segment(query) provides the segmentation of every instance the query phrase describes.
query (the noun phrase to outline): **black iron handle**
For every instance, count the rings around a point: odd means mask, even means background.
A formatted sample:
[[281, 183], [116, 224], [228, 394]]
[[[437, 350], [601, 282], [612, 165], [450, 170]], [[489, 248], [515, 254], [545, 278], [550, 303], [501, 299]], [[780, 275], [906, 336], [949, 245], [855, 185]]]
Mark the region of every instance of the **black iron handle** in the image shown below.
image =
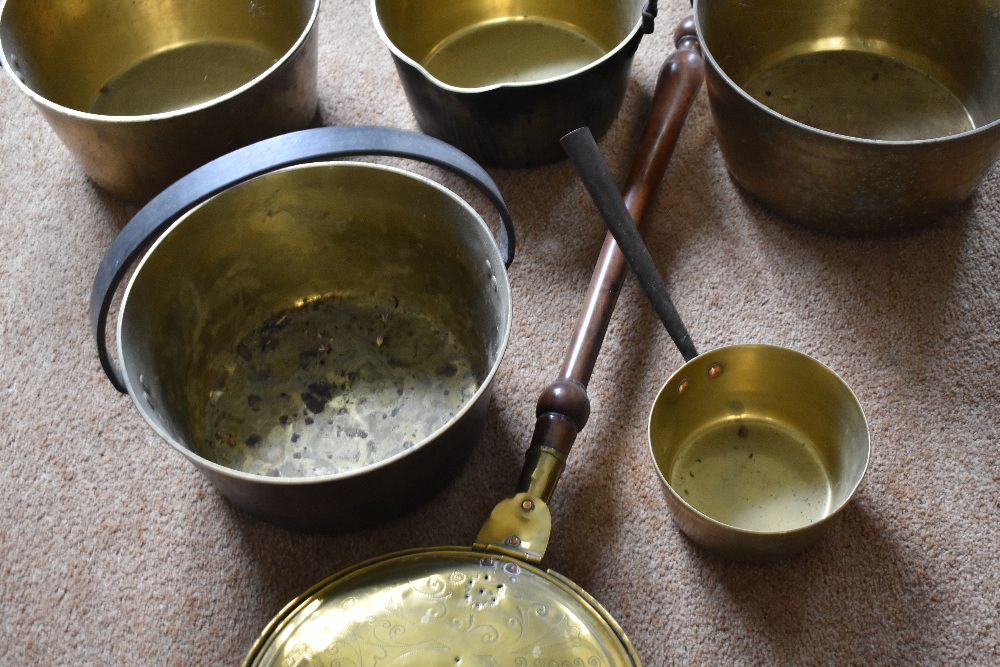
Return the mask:
[[633, 57], [637, 51], [643, 36], [654, 32], [655, 24], [655, 18], [658, 12], [657, 5], [657, 0], [648, 0], [642, 7], [640, 19], [640, 28], [624, 50], [623, 53], [629, 58]]
[[658, 13], [657, 4], [657, 0], [650, 0], [644, 5], [642, 13], [643, 29], [644, 33], [649, 34], [653, 32], [654, 28], [654, 20]]
[[495, 182], [477, 162], [460, 150], [442, 141], [420, 133], [383, 127], [346, 126], [310, 129], [279, 136], [256, 143], [223, 156], [197, 169], [168, 187], [137, 212], [115, 239], [103, 258], [96, 275], [90, 298], [90, 319], [102, 368], [115, 388], [124, 393], [128, 390], [119, 370], [111, 360], [105, 338], [109, 310], [120, 283], [139, 254], [165, 229], [192, 208], [224, 190], [268, 172], [287, 167], [316, 161], [357, 156], [387, 156], [414, 159], [443, 168], [463, 177], [479, 189], [499, 211], [501, 221], [498, 246], [506, 268], [513, 262], [515, 247], [515, 230], [509, 210]]
[[672, 301], [633, 219], [616, 187], [615, 181], [589, 129], [585, 127], [569, 133], [561, 141], [608, 228], [636, 276], [640, 284], [684, 359], [688, 361], [699, 355], [683, 322]]

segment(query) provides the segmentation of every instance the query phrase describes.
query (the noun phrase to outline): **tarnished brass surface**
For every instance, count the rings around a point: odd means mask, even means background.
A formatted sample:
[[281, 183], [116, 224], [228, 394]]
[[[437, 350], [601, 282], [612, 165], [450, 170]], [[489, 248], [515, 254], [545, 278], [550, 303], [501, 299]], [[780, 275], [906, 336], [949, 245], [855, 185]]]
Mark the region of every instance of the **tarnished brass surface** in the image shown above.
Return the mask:
[[[485, 419], [495, 377], [512, 327], [510, 293], [499, 250], [486, 223], [463, 199], [432, 181], [397, 169], [349, 162], [315, 163], [271, 172], [228, 189], [187, 213], [158, 238], [138, 265], [124, 295], [118, 322], [119, 353], [130, 394], [141, 414], [166, 441], [198, 467], [231, 501], [256, 515], [283, 525], [311, 529], [371, 523], [401, 513], [427, 498], [455, 474], [476, 441]], [[444, 323], [469, 354], [479, 387], [449, 419], [408, 446], [395, 447], [392, 456], [343, 472], [294, 479], [239, 471], [207, 459], [203, 439], [216, 437], [201, 421], [220, 384], [217, 360], [240, 355], [263, 358], [263, 346], [241, 351], [239, 343], [278, 314], [328, 295], [363, 296]], [[311, 346], [288, 358], [288, 364], [254, 368], [287, 395], [289, 424], [321, 420], [329, 429], [357, 427], [352, 412], [309, 406], [308, 385], [334, 382], [330, 373], [340, 372], [315, 361], [323, 346], [341, 343], [316, 331]], [[370, 317], [372, 347], [378, 347], [378, 336], [392, 335], [390, 311]], [[297, 437], [274, 419], [272, 438], [295, 449]], [[243, 404], [247, 423], [267, 413], [250, 396]], [[306, 369], [311, 375], [294, 390], [283, 384]]]
[[39, 2], [33, 0], [7, 0], [0, 15], [0, 40], [5, 68], [39, 109], [94, 182], [116, 195], [141, 203], [184, 174], [223, 153], [267, 137], [307, 126], [316, 115], [316, 19], [320, 0], [226, 0], [211, 2], [196, 0], [143, 0], [125, 3], [115, 0]]
[[414, 114], [423, 131], [453, 144], [487, 165], [526, 166], [563, 159], [557, 139], [579, 126], [588, 126], [600, 137], [615, 119], [624, 96], [631, 60], [641, 38], [644, 0], [512, 0], [497, 2], [482, 0], [441, 0], [434, 2], [413, 2], [409, 0], [372, 0], [372, 11], [377, 30], [391, 52]]
[[917, 1], [827, 0], [805, 3], [794, 0], [695, 0], [695, 17], [707, 64], [707, 86], [721, 150], [735, 179], [768, 207], [793, 221], [824, 230], [855, 235], [874, 235], [914, 229], [935, 222], [969, 196], [1000, 153], [1000, 2], [995, 0]]
[[[636, 28], [642, 3], [631, 1], [599, 2], [592, 0], [512, 0], [501, 2], [478, 0], [443, 0], [432, 4], [404, 0], [373, 0], [375, 17], [394, 51], [426, 69], [444, 85], [459, 88], [478, 88], [507, 83], [531, 83], [562, 76], [591, 64], [613, 50]], [[435, 63], [436, 60], [453, 60], [448, 56], [451, 49], [464, 52], [455, 56], [453, 64]], [[575, 45], [564, 44], [559, 32], [574, 36]], [[581, 48], [594, 55], [578, 59], [574, 56]], [[505, 76], [501, 68], [511, 67]]]
[[740, 560], [767, 561], [791, 555], [819, 539], [851, 497], [863, 478], [869, 460], [870, 438], [865, 414], [853, 392], [832, 370], [808, 356], [783, 348], [764, 345], [739, 345], [702, 354], [681, 367], [659, 391], [649, 418], [650, 450], [663, 483], [667, 503], [679, 527], [696, 542], [717, 553]]
[[520, 492], [498, 503], [477, 536], [475, 546], [484, 550], [496, 551], [534, 563], [539, 563], [547, 548], [551, 532], [551, 517], [548, 504], [565, 464], [564, 456], [552, 448], [531, 446], [527, 453], [523, 471], [528, 483], [522, 480]]
[[449, 667], [486, 664], [501, 667], [528, 665], [586, 665], [590, 667], [635, 667], [641, 663], [620, 627], [595, 600], [567, 579], [518, 560], [467, 549], [445, 548], [402, 552], [361, 563], [319, 584], [288, 605], [264, 632], [243, 663], [245, 667], [345, 664], [379, 667]]

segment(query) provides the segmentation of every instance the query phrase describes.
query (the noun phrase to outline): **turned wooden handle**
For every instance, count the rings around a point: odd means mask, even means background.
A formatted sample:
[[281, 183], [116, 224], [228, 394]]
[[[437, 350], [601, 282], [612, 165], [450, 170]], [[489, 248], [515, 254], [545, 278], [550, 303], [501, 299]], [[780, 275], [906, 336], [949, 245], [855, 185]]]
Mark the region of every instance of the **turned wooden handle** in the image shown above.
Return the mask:
[[[543, 391], [536, 408], [537, 419], [530, 448], [548, 448], [566, 456], [589, 418], [590, 404], [586, 389], [590, 379], [623, 283], [628, 274], [628, 265], [610, 233], [606, 237], [559, 377]], [[663, 177], [687, 115], [700, 89], [704, 76], [702, 57], [693, 19], [689, 17], [679, 24], [674, 34], [676, 49], [666, 60], [659, 74], [650, 112], [632, 167], [621, 192], [631, 216], [641, 225], [652, 198]], [[531, 471], [526, 469], [522, 475], [523, 484], [530, 478]]]

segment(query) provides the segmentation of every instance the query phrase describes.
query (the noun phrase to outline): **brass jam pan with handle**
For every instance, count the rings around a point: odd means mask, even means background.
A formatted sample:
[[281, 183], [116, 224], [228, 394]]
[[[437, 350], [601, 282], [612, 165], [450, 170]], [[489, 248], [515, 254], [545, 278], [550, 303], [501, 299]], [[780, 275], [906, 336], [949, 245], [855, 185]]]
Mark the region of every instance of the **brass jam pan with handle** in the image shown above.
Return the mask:
[[[545, 389], [538, 402], [536, 424], [516, 494], [498, 503], [472, 546], [415, 549], [387, 555], [355, 565], [317, 584], [285, 607], [267, 626], [243, 662], [245, 666], [301, 664], [327, 664], [333, 658], [352, 664], [432, 665], [507, 664], [572, 664], [634, 666], [642, 664], [626, 634], [599, 603], [569, 579], [538, 566], [545, 552], [552, 524], [548, 504], [574, 441], [590, 415], [586, 389], [628, 267], [610, 236], [605, 241], [559, 377]], [[664, 127], [664, 118], [684, 118], [700, 82], [700, 69], [692, 67], [690, 31], [678, 37], [678, 48], [668, 59], [662, 71], [680, 71], [681, 77], [660, 76], [651, 115], [625, 190], [634, 217], [642, 220], [652, 193], [651, 184], [659, 180], [673, 150], [680, 127]]]
[[[91, 324], [99, 359], [112, 386], [129, 396], [144, 420], [168, 445], [191, 462], [231, 503], [259, 518], [291, 529], [327, 531], [371, 525], [395, 517], [429, 499], [456, 475], [480, 437], [511, 330], [512, 308], [507, 268], [514, 259], [514, 223], [498, 187], [478, 163], [446, 143], [420, 133], [384, 127], [342, 126], [303, 130], [253, 144], [216, 159], [175, 182], [135, 214], [109, 248], [97, 272], [91, 294]], [[350, 160], [363, 155], [407, 159], [445, 170], [480, 191], [500, 216], [497, 234], [468, 202], [443, 184], [405, 169]], [[123, 282], [114, 338], [105, 330]]]
[[718, 554], [738, 560], [768, 561], [790, 556], [818, 540], [851, 498], [866, 471], [870, 450], [870, 436], [865, 415], [854, 393], [835, 372], [811, 357], [789, 349], [767, 345], [736, 345], [699, 355], [614, 184], [613, 179], [590, 133], [584, 128], [564, 137], [564, 144], [607, 225], [686, 362], [662, 387], [653, 405], [649, 421], [649, 440], [652, 457], [663, 483], [667, 505], [676, 523], [693, 541]]

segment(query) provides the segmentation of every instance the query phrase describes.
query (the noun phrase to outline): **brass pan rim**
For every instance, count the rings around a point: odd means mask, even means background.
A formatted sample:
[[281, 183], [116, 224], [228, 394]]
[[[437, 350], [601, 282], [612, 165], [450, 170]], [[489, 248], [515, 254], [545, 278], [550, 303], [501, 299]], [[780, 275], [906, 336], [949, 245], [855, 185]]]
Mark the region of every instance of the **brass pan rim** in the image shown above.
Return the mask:
[[[139, 398], [143, 393], [141, 388], [134, 386], [128, 373], [123, 376], [127, 393], [143, 419], [157, 435], [191, 462], [225, 477], [277, 487], [301, 487], [364, 476], [382, 468], [393, 465], [434, 441], [460, 421], [480, 400], [484, 393], [492, 390], [492, 385], [508, 346], [512, 331], [513, 316], [507, 316], [495, 359], [474, 393], [448, 421], [408, 449], [363, 467], [330, 474], [305, 477], [277, 477], [245, 472], [220, 464], [199, 454], [186, 446], [151, 417]], [[288, 172], [309, 169], [351, 169], [380, 171], [390, 173], [400, 178], [408, 178], [439, 192], [467, 211], [470, 219], [478, 222], [484, 234], [492, 234], [482, 217], [469, 202], [444, 185], [414, 172], [390, 165], [344, 160], [324, 160], [289, 166], [267, 172], [228, 188], [194, 205], [157, 236], [137, 263], [123, 294], [122, 303], [128, 302], [133, 285], [148, 260], [173, 232], [210, 203], [222, 197], [239, 196], [239, 191], [255, 182]], [[126, 355], [123, 347], [125, 319], [125, 309], [119, 310], [116, 333], [118, 357], [123, 368]], [[509, 296], [510, 292], [509, 278], [505, 272], [496, 272], [498, 288]], [[502, 266], [503, 260], [498, 251], [495, 260]]]
[[498, 90], [532, 88], [574, 78], [585, 72], [595, 69], [605, 62], [617, 56], [621, 50], [629, 44], [643, 28], [643, 20], [641, 16], [630, 31], [617, 45], [602, 56], [581, 67], [557, 76], [529, 81], [504, 82], [475, 87], [456, 86], [445, 82], [434, 76], [420, 63], [400, 50], [387, 34], [379, 18], [376, 4], [373, 0], [371, 7], [375, 27], [382, 41], [394, 56], [416, 70], [431, 83], [443, 90], [459, 94], [475, 94]]
[[[318, 21], [321, 0], [313, 0], [311, 12], [299, 36], [272, 65], [248, 82], [223, 94], [193, 105], [169, 111], [148, 114], [128, 115], [117, 115], [95, 114], [59, 104], [40, 94], [30, 87], [16, 74], [17, 70], [8, 60], [6, 49], [0, 43], [0, 62], [10, 75], [16, 86], [34, 102], [43, 108], [70, 117], [91, 122], [125, 125], [147, 123], [187, 116], [231, 100], [258, 86], [261, 81], [270, 77], [272, 73], [284, 67], [288, 61], [298, 53], [306, 40], [310, 38]], [[3, 7], [0, 7], [0, 20], [2, 20]]]
[[821, 519], [786, 530], [754, 530], [733, 525], [719, 520], [693, 506], [675, 489], [662, 468], [654, 443], [658, 439], [654, 432], [655, 407], [661, 403], [661, 396], [671, 387], [690, 374], [691, 364], [697, 360], [716, 355], [724, 356], [732, 352], [757, 349], [770, 351], [787, 356], [801, 358], [803, 362], [825, 370], [836, 382], [845, 399], [850, 402], [864, 424], [868, 424], [867, 416], [859, 399], [851, 387], [840, 375], [811, 355], [786, 347], [761, 343], [746, 343], [725, 346], [702, 353], [673, 372], [657, 392], [647, 422], [647, 448], [663, 488], [685, 511], [716, 528], [738, 537], [767, 538], [792, 538], [821, 531], [823, 527], [834, 520], [851, 502], [867, 474], [871, 458], [871, 429], [867, 428], [867, 437], [864, 443], [864, 456], [853, 484], [842, 492], [843, 500], [836, 506], [829, 509]]
[[701, 44], [701, 56], [708, 66], [707, 70], [722, 79], [726, 86], [758, 111], [801, 132], [818, 137], [861, 146], [872, 147], [883, 146], [897, 150], [904, 146], [924, 147], [953, 142], [994, 131], [1000, 126], [1000, 118], [961, 132], [923, 139], [873, 139], [838, 133], [812, 126], [780, 113], [769, 107], [750, 94], [728, 74], [715, 57], [705, 40], [699, 12], [694, 12], [693, 17]]

